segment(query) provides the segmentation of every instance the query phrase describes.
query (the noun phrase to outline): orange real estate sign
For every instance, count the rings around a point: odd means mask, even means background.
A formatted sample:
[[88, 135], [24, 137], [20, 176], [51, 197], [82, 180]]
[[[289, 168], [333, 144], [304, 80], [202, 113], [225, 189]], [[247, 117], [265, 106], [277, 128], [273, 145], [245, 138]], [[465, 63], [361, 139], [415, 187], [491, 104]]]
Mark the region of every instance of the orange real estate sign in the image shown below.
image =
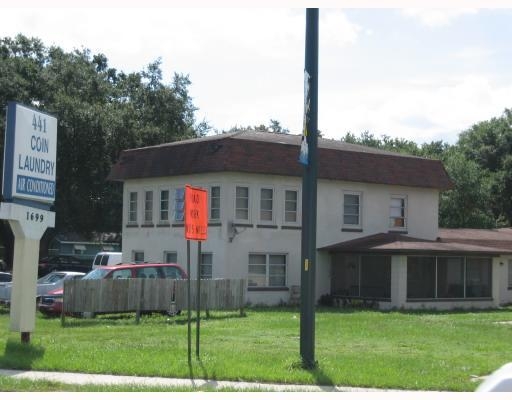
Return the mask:
[[185, 211], [184, 215], [185, 233], [185, 239], [190, 240], [205, 241], [207, 238], [208, 218], [207, 199], [207, 190], [186, 185], [185, 190]]

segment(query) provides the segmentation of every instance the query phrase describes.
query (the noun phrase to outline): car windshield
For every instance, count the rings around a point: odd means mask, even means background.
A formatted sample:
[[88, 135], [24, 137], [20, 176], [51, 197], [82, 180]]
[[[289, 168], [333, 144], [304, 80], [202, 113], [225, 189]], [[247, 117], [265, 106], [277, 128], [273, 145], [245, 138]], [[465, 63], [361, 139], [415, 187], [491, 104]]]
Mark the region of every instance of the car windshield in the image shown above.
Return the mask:
[[39, 284], [49, 284], [54, 283], [64, 278], [66, 274], [53, 272], [41, 278], [36, 282]]
[[110, 272], [109, 271], [108, 269], [103, 269], [99, 268], [89, 272], [89, 273], [82, 278], [83, 279], [101, 279], [106, 275]]

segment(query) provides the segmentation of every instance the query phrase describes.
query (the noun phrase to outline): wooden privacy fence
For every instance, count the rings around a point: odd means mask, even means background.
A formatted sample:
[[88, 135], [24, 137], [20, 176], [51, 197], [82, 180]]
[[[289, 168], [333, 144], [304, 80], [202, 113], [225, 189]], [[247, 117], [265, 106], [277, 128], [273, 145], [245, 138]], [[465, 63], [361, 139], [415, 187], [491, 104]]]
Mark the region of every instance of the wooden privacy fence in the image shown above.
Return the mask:
[[[171, 303], [175, 304], [175, 310], [184, 310], [188, 308], [187, 280], [135, 278], [133, 279], [67, 280], [64, 284], [63, 313], [113, 313], [154, 311], [159, 312], [168, 312], [171, 308]], [[240, 310], [242, 313], [245, 303], [246, 283], [245, 279], [213, 279], [213, 280], [200, 280], [201, 300], [201, 309], [206, 311], [213, 310]], [[191, 309], [196, 309], [197, 280], [191, 280]]]

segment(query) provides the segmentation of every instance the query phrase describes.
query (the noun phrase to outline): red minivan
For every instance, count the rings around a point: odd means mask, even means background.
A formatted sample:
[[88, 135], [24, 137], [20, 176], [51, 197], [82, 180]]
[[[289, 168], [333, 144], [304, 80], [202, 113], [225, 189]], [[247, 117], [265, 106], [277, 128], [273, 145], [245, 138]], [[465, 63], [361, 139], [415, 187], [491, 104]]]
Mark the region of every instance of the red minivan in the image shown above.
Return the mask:
[[[180, 265], [172, 263], [143, 263], [141, 264], [120, 264], [116, 265], [99, 267], [91, 271], [81, 279], [122, 279], [137, 278], [186, 279], [188, 275]], [[38, 305], [39, 311], [46, 315], [60, 315], [62, 311], [63, 293], [63, 288], [49, 292], [46, 296], [41, 296]]]

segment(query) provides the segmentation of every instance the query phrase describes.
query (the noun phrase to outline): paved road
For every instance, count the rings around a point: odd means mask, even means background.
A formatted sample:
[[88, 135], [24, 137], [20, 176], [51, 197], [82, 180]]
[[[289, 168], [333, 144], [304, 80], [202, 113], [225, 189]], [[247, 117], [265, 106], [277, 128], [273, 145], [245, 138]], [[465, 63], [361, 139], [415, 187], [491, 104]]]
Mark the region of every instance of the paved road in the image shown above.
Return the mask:
[[385, 392], [396, 392], [400, 390], [388, 390], [334, 386], [303, 385], [285, 384], [273, 384], [242, 382], [223, 381], [196, 379], [186, 379], [151, 377], [123, 376], [59, 372], [27, 371], [0, 369], [0, 376], [22, 379], [55, 381], [74, 385], [85, 384], [107, 385], [111, 384], [128, 385], [153, 386], [174, 387], [194, 387], [199, 390], [208, 388], [219, 389], [226, 389], [255, 390], [285, 392]]

